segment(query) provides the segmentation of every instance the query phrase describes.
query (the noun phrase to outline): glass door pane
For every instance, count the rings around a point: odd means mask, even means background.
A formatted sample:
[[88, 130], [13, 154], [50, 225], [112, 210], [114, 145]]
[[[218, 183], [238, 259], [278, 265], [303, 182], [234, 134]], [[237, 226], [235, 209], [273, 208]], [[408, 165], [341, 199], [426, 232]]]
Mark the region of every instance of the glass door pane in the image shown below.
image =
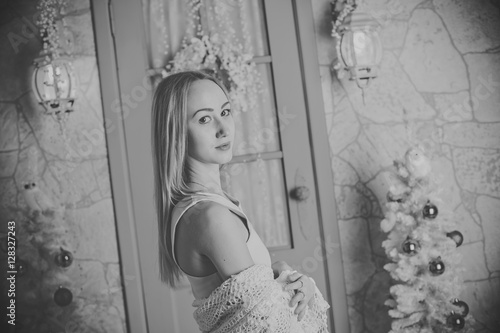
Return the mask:
[[[225, 33], [226, 36], [232, 34], [243, 43], [245, 51], [252, 53], [255, 57], [269, 55], [269, 48], [265, 21], [263, 0], [208, 0], [202, 2], [205, 8], [200, 10], [202, 14], [201, 20], [205, 30], [206, 31]], [[222, 21], [217, 19], [216, 11], [223, 12], [227, 19]]]
[[[206, 0], [202, 1], [192, 0], [142, 0], [142, 4], [146, 35], [147, 51], [151, 69], [162, 69], [174, 58], [176, 52], [180, 50], [184, 39], [188, 40], [196, 34], [197, 24], [201, 24], [204, 31], [210, 34], [218, 33], [233, 42], [241, 43], [244, 47], [245, 52], [249, 52], [256, 57], [269, 56], [269, 47], [265, 21], [263, 0]], [[190, 14], [192, 6], [198, 3], [203, 5], [193, 13], [199, 17], [194, 17]], [[216, 18], [222, 13], [226, 19], [222, 21]]]
[[235, 112], [234, 116], [236, 131], [233, 152], [234, 156], [268, 152], [281, 151], [281, 147], [279, 133], [279, 121], [276, 110], [276, 104], [272, 88], [273, 86], [271, 67], [269, 63], [265, 64], [258, 64], [257, 67], [264, 88], [259, 96], [255, 109], [244, 112]]
[[284, 192], [285, 186], [281, 159], [264, 160], [260, 159], [254, 161], [243, 163], [235, 163], [224, 167], [222, 171], [222, 176], [223, 186], [239, 200], [244, 211], [267, 247], [274, 249], [290, 248], [290, 236], [287, 199]]

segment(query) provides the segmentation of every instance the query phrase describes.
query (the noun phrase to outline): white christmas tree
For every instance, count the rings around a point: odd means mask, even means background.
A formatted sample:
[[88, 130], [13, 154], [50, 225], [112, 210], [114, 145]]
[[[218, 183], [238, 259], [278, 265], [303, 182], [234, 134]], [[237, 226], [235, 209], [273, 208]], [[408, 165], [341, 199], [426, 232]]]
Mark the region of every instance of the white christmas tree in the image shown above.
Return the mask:
[[390, 307], [389, 314], [393, 319], [390, 333], [409, 333], [418, 332], [422, 333], [439, 332], [472, 332], [472, 317], [468, 315], [469, 309], [467, 304], [458, 298], [463, 287], [462, 272], [460, 265], [461, 256], [455, 249], [463, 243], [463, 236], [457, 229], [451, 213], [447, 212], [439, 195], [440, 190], [433, 176], [430, 161], [419, 148], [410, 148], [403, 159], [394, 161], [395, 171], [391, 178], [388, 196], [387, 211], [380, 225], [383, 231], [389, 233], [387, 238], [382, 244], [388, 257], [392, 262], [384, 266], [396, 283], [390, 289], [391, 298], [384, 303]]

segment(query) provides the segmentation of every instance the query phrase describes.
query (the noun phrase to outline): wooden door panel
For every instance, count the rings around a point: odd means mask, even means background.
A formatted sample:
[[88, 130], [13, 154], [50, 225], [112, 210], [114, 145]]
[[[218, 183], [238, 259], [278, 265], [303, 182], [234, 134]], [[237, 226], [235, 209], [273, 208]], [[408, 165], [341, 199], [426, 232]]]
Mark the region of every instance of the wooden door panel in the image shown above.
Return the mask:
[[[271, 0], [266, 0], [265, 4], [271, 55], [273, 59], [273, 71], [275, 83], [275, 92], [279, 115], [283, 115], [280, 124], [280, 131], [283, 147], [284, 164], [289, 201], [289, 212], [292, 223], [293, 250], [272, 251], [272, 258], [278, 258], [282, 257], [292, 265], [314, 277], [320, 290], [326, 293], [326, 287], [324, 262], [316, 259], [319, 256], [314, 256], [315, 251], [321, 250], [321, 244], [305, 238], [301, 231], [301, 225], [307, 224], [311, 236], [315, 239], [320, 236], [315, 194], [315, 188], [310, 147], [307, 124], [306, 106], [303, 89], [301, 69], [296, 34], [292, 2], [288, 0], [275, 1]], [[291, 192], [299, 186], [306, 186], [310, 191], [310, 197], [305, 201], [293, 200], [290, 196]], [[315, 263], [304, 268], [304, 263]]]

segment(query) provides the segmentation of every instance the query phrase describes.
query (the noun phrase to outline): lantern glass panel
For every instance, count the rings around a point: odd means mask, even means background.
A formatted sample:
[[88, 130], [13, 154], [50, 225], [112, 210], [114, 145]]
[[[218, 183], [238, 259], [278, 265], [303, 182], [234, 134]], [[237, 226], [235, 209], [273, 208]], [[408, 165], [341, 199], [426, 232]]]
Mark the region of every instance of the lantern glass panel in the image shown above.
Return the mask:
[[352, 31], [347, 31], [342, 35], [341, 40], [340, 50], [341, 54], [341, 58], [343, 62], [345, 67], [351, 67], [356, 66], [356, 58], [354, 53], [353, 44], [353, 35]]
[[377, 37], [375, 33], [362, 31], [355, 31], [353, 34], [353, 39], [354, 51], [356, 59], [357, 66], [371, 66], [376, 65], [379, 61], [379, 51], [377, 43], [378, 42]]
[[69, 68], [67, 68], [67, 65], [63, 63], [59, 63], [61, 64], [55, 64], [54, 67], [55, 79], [56, 77], [57, 93], [59, 98], [69, 98], [71, 93], [70, 88]]
[[356, 59], [356, 63], [361, 66], [365, 65], [370, 64], [371, 58], [372, 53], [373, 55], [373, 49], [372, 44], [370, 40], [363, 31], [355, 31], [353, 34], [353, 42], [354, 52]]
[[37, 69], [35, 80], [36, 90], [40, 101], [52, 100], [56, 98], [56, 91], [54, 86], [54, 82], [53, 67], [49, 64]]

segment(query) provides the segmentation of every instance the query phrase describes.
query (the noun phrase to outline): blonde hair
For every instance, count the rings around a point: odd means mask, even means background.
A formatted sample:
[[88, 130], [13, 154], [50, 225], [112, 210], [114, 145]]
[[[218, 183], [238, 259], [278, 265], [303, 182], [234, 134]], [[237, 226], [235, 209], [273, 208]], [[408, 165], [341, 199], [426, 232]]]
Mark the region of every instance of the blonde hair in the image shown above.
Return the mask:
[[199, 80], [210, 80], [217, 84], [227, 94], [225, 87], [213, 77], [203, 72], [197, 71], [186, 71], [169, 75], [159, 83], [154, 94], [152, 108], [152, 148], [154, 175], [154, 198], [158, 223], [159, 273], [161, 281], [174, 287], [179, 280], [182, 272], [173, 260], [171, 230], [172, 222], [170, 216], [175, 204], [191, 192], [187, 185], [189, 176], [186, 171], [186, 161], [188, 148], [187, 111], [187, 97], [192, 84]]

